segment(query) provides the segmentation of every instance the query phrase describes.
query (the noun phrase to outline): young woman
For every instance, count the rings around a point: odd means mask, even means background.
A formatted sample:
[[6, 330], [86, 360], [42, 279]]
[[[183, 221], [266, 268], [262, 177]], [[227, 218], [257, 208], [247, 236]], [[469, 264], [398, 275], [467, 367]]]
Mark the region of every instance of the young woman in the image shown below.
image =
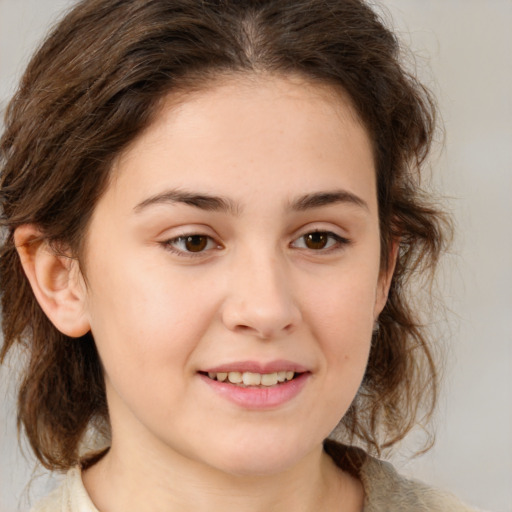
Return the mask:
[[1, 146], [1, 195], [5, 236], [0, 265], [4, 341], [0, 357], [18, 345], [29, 355], [19, 396], [19, 421], [38, 459], [49, 469], [68, 472], [63, 485], [34, 510], [99, 511], [305, 511], [470, 510], [450, 496], [402, 478], [387, 464], [372, 457], [401, 440], [420, 418], [433, 412], [438, 382], [430, 341], [411, 298], [410, 277], [433, 270], [444, 243], [444, 218], [420, 187], [420, 174], [434, 131], [434, 106], [427, 91], [401, 67], [396, 39], [366, 4], [358, 0], [84, 0], [70, 11], [35, 55], [8, 110]]

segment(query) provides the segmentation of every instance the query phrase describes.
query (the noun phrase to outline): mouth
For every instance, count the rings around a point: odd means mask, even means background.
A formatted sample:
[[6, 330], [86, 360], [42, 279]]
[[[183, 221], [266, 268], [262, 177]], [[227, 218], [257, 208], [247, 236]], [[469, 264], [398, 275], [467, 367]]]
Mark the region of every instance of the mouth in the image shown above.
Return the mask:
[[246, 388], [256, 387], [259, 388], [266, 388], [275, 387], [291, 381], [301, 376], [303, 372], [296, 372], [288, 370], [283, 370], [270, 373], [260, 373], [245, 371], [213, 372], [198, 372], [201, 374], [214, 381], [232, 384], [239, 387]]
[[292, 401], [304, 388], [310, 380], [312, 373], [308, 368], [288, 361], [275, 361], [265, 364], [252, 361], [226, 364], [215, 368], [209, 368], [197, 373], [213, 392], [234, 404], [247, 410], [275, 410]]

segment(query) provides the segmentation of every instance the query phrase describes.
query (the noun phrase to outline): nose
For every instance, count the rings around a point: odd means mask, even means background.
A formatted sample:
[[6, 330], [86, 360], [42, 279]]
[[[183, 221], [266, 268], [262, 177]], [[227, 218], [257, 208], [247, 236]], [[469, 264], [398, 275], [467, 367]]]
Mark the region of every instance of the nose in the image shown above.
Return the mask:
[[286, 265], [274, 256], [258, 256], [254, 255], [240, 258], [238, 262], [231, 266], [230, 278], [227, 284], [228, 290], [221, 313], [223, 323], [229, 330], [254, 336], [263, 339], [275, 339], [294, 331], [301, 320], [301, 313], [293, 292], [293, 283], [286, 269]]

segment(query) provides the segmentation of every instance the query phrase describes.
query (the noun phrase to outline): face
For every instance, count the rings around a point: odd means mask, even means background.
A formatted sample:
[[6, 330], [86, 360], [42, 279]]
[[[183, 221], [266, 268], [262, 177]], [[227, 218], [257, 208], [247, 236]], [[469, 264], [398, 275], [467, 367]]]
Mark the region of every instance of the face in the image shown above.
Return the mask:
[[357, 393], [366, 367], [373, 324], [385, 301], [388, 277], [380, 272], [380, 250], [375, 175], [370, 140], [345, 99], [330, 89], [289, 77], [228, 81], [179, 101], [171, 97], [154, 122], [115, 163], [110, 185], [98, 203], [89, 227], [84, 261], [87, 284], [86, 313], [104, 368], [113, 436], [113, 448], [133, 450], [133, 438], [143, 451], [238, 474], [269, 473], [293, 466], [317, 448], [340, 420]]

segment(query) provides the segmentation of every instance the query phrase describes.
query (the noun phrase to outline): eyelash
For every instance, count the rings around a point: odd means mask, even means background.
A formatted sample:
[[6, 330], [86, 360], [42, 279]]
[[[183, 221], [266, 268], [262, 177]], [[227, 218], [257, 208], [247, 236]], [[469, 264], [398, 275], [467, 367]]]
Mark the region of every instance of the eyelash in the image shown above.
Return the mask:
[[[210, 250], [214, 248], [219, 249], [223, 247], [219, 244], [210, 236], [198, 233], [191, 233], [189, 234], [181, 235], [177, 237], [167, 240], [162, 243], [166, 250], [183, 257], [187, 257], [191, 258], [204, 256], [205, 249]], [[196, 252], [188, 250], [180, 249], [176, 247], [178, 243], [186, 243], [188, 239], [192, 238], [197, 238], [206, 239], [206, 246], [202, 249]], [[216, 247], [208, 247], [208, 245], [212, 245]]]
[[327, 243], [332, 242], [330, 246], [326, 247], [322, 247], [317, 249], [312, 249], [308, 247], [300, 247], [301, 249], [308, 250], [315, 252], [330, 253], [341, 249], [345, 246], [349, 245], [351, 242], [350, 240], [335, 233], [318, 229], [306, 233], [302, 235], [296, 239], [292, 242], [292, 246], [299, 241], [306, 243], [306, 237], [310, 237], [314, 235], [324, 235], [327, 239]]
[[[222, 245], [216, 242], [211, 236], [198, 233], [190, 233], [167, 240], [161, 243], [167, 250], [182, 257], [196, 258], [204, 256], [205, 252], [214, 249], [221, 249]], [[350, 240], [335, 233], [329, 231], [319, 230], [313, 230], [302, 235], [294, 240], [289, 246], [303, 250], [310, 251], [314, 253], [329, 253], [337, 251], [350, 244]], [[306, 247], [297, 247], [293, 245], [302, 240], [306, 246], [306, 237], [310, 237], [313, 235], [324, 235], [327, 239], [327, 244], [331, 242], [330, 246], [313, 249]], [[188, 239], [193, 239], [191, 238], [206, 239], [206, 245], [198, 251], [193, 251], [177, 248], [178, 243], [186, 243]]]

